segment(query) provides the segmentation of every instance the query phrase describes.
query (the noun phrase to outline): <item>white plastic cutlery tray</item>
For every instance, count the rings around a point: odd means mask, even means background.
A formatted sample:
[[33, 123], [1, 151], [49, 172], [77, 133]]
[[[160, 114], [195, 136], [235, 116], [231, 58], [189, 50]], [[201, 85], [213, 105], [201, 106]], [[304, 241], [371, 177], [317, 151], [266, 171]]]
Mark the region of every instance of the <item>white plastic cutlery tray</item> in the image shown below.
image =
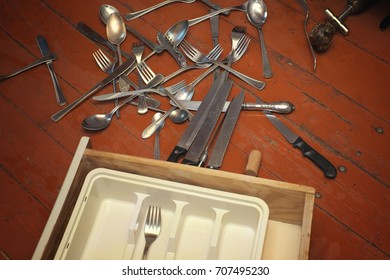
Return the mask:
[[150, 205], [162, 206], [162, 222], [161, 233], [150, 248], [148, 259], [261, 259], [268, 221], [269, 211], [267, 204], [260, 198], [206, 188], [165, 180], [102, 168], [95, 168], [87, 175], [56, 254], [55, 259], [141, 259], [145, 242], [143, 229], [147, 210]]

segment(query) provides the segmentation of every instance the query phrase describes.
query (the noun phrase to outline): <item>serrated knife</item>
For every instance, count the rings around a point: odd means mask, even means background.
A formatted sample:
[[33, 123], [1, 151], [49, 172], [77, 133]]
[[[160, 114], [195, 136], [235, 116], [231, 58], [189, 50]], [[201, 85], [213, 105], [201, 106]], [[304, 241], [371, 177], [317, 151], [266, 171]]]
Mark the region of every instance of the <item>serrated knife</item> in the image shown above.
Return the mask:
[[[220, 115], [222, 111], [223, 106], [229, 94], [232, 87], [233, 81], [229, 79], [223, 82], [223, 83], [216, 93], [216, 98], [212, 105], [212, 110], [209, 111], [203, 124], [201, 128], [195, 138], [182, 163], [190, 165], [194, 165], [198, 166], [200, 161], [202, 160], [202, 155], [204, 151], [214, 129]], [[219, 76], [224, 76], [225, 71]]]
[[192, 120], [187, 128], [182, 135], [178, 143], [173, 150], [169, 156], [167, 160], [171, 162], [177, 162], [181, 157], [185, 156], [188, 150], [192, 144], [196, 136], [203, 124], [205, 120], [208, 113], [212, 107], [213, 103], [216, 98], [216, 93], [223, 82], [225, 76], [222, 72], [219, 76], [217, 80], [213, 83], [210, 89], [203, 100], [202, 104], [199, 107], [197, 114], [195, 114]]
[[[67, 103], [67, 101], [59, 84], [57, 77], [53, 68], [53, 64], [52, 61], [48, 61], [50, 62], [46, 62], [47, 67], [51, 76], [55, 92], [56, 100], [59, 105], [63, 105]], [[48, 44], [46, 40], [43, 36], [39, 35], [35, 37], [38, 44], [40, 50], [43, 56], [46, 56], [52, 53], [49, 48]]]
[[281, 121], [277, 117], [271, 113], [265, 113], [266, 116], [277, 129], [286, 139], [294, 148], [300, 149], [303, 155], [309, 159], [322, 170], [326, 178], [332, 179], [336, 177], [337, 171], [335, 167], [323, 156], [310, 146], [300, 137], [296, 134]]
[[244, 99], [244, 93], [242, 90], [241, 93], [234, 98], [232, 102], [231, 102], [225, 115], [219, 132], [217, 140], [215, 144], [209, 160], [207, 165], [209, 168], [216, 169], [221, 167], [224, 156], [232, 135], [234, 129], [236, 125], [242, 106]]

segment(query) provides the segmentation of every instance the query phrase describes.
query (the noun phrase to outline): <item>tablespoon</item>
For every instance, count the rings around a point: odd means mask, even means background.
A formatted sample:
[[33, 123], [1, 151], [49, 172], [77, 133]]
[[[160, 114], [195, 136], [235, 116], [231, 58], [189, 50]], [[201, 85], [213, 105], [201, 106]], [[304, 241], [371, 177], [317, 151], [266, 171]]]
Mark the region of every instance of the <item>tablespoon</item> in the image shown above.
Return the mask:
[[125, 15], [125, 19], [129, 21], [130, 20], [137, 18], [148, 13], [168, 4], [176, 2], [188, 3], [192, 3], [196, 1], [197, 0], [166, 0], [151, 7], [138, 11], [131, 13], [129, 13]]
[[[156, 131], [154, 146], [154, 159], [160, 159], [160, 132], [162, 129], [165, 123], [164, 121], [162, 122], [160, 122], [160, 124]], [[162, 117], [162, 114], [158, 112], [159, 113], [155, 113], [152, 119], [152, 123], [156, 122], [158, 120]]]
[[251, 24], [258, 29], [261, 47], [261, 51], [263, 67], [263, 76], [266, 78], [270, 78], [273, 76], [268, 56], [266, 49], [262, 27], [267, 19], [267, 8], [263, 0], [249, 0], [247, 7], [247, 17]]

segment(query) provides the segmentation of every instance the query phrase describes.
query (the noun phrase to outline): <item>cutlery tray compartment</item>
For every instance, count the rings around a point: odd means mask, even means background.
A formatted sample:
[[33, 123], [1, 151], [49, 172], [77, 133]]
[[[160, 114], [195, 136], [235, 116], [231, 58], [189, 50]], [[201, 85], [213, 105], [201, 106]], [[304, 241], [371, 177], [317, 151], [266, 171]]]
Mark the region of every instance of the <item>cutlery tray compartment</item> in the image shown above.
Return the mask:
[[[161, 234], [151, 249], [150, 258], [170, 259], [196, 257], [184, 255], [189, 245], [185, 238], [191, 236], [186, 233], [191, 231], [190, 224], [201, 223], [211, 237], [201, 253], [212, 259], [248, 258], [249, 248], [263, 245], [262, 259], [308, 259], [315, 189], [311, 187], [228, 172], [203, 168], [96, 150], [91, 148], [91, 143], [88, 137], [82, 137], [41, 237], [33, 255], [33, 259], [76, 258], [110, 258], [123, 259], [139, 258], [143, 247], [143, 225], [148, 205], [154, 204], [161, 205], [163, 209], [163, 225]], [[236, 197], [243, 195], [262, 199], [269, 207], [269, 216], [264, 243], [255, 244], [257, 233], [254, 228], [255, 211], [250, 207], [237, 211], [242, 205], [229, 204], [229, 208], [220, 201], [218, 205], [209, 203], [208, 209], [195, 216], [194, 204], [183, 194], [175, 193], [175, 197], [166, 192], [154, 189], [135, 191], [123, 181], [118, 180], [113, 187], [105, 183], [90, 192], [85, 202], [81, 202], [86, 196], [84, 187], [88, 173], [99, 168], [104, 168], [130, 174], [168, 181], [172, 184], [179, 183], [198, 186], [204, 189], [222, 191]], [[246, 211], [244, 215], [235, 214], [241, 211]], [[236, 251], [236, 255], [232, 256], [231, 251]], [[83, 225], [76, 229], [76, 224]]]
[[81, 190], [73, 212], [55, 258], [62, 259], [141, 259], [145, 243], [143, 231], [147, 208], [151, 205], [161, 206], [162, 211], [162, 222], [161, 233], [149, 250], [149, 259], [260, 259], [268, 220], [268, 207], [265, 202], [258, 198], [209, 189], [102, 168], [98, 168], [93, 170], [88, 174]]

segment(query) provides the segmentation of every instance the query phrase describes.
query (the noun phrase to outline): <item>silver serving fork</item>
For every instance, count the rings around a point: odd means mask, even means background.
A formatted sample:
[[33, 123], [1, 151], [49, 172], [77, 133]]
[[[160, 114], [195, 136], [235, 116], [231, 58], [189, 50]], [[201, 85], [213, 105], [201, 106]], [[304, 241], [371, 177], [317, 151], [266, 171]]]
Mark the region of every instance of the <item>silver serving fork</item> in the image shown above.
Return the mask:
[[[139, 72], [138, 70], [138, 66], [141, 62], [142, 61], [142, 57], [144, 50], [144, 45], [141, 43], [135, 42], [132, 47], [132, 51], [136, 59], [137, 65], [137, 71]], [[139, 114], [143, 114], [147, 113], [148, 110], [145, 98], [145, 96], [142, 92], [138, 97], [138, 102], [137, 111]]]
[[260, 81], [253, 78], [247, 76], [235, 70], [219, 61], [214, 60], [210, 60], [208, 57], [198, 50], [185, 40], [183, 40], [180, 46], [185, 54], [187, 55], [189, 59], [196, 63], [202, 64], [207, 63], [213, 63], [224, 69], [232, 74], [236, 76], [250, 85], [260, 90], [264, 89], [265, 83], [262, 81]]
[[161, 231], [161, 207], [157, 206], [153, 206], [151, 205], [148, 209], [144, 228], [145, 244], [143, 255], [143, 259], [146, 260], [148, 255], [149, 248], [154, 241], [156, 240], [159, 235]]
[[[114, 70], [117, 63], [117, 56], [115, 56], [114, 61], [113, 63], [104, 53], [101, 49], [99, 49], [93, 53], [93, 56], [100, 69], [104, 72], [108, 74], [111, 74]], [[112, 81], [114, 94], [117, 91], [116, 86], [116, 79]], [[116, 113], [117, 118], [119, 118], [120, 117], [119, 110], [117, 110]], [[115, 104], [117, 107], [118, 103], [118, 99], [115, 100]]]

